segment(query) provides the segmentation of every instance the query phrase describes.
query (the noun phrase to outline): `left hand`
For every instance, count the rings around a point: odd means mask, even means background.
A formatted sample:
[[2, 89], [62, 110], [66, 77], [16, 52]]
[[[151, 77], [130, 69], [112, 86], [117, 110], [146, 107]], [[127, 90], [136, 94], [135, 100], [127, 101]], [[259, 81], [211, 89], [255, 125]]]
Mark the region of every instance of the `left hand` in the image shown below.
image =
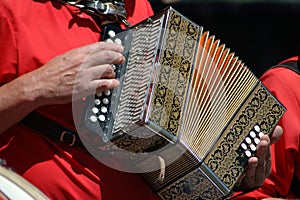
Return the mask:
[[272, 161], [270, 145], [278, 141], [283, 133], [283, 131], [281, 127], [280, 126], [276, 126], [274, 131], [273, 132], [270, 136], [266, 135], [262, 136], [261, 140], [257, 146], [257, 148], [256, 157], [251, 157], [248, 161], [248, 165], [245, 171], [243, 176], [240, 181], [239, 186], [236, 188], [241, 191], [246, 191], [261, 186], [264, 182], [267, 177], [271, 174], [272, 168]]

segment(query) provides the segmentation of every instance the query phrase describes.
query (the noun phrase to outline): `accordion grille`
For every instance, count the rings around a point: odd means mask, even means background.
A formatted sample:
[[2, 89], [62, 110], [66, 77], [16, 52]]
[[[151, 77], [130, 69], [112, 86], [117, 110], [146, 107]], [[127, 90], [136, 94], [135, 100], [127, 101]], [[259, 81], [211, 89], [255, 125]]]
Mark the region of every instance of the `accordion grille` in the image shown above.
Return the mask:
[[122, 89], [120, 93], [121, 94], [114, 127], [114, 132], [116, 133], [122, 130], [126, 130], [126, 127], [139, 122], [143, 117], [144, 109], [145, 102], [152, 76], [153, 64], [157, 50], [158, 43], [161, 29], [161, 18], [159, 18], [143, 26], [132, 31], [132, 42], [130, 48], [133, 50], [128, 52], [128, 57], [127, 70], [125, 76], [120, 78], [124, 80], [122, 80]]

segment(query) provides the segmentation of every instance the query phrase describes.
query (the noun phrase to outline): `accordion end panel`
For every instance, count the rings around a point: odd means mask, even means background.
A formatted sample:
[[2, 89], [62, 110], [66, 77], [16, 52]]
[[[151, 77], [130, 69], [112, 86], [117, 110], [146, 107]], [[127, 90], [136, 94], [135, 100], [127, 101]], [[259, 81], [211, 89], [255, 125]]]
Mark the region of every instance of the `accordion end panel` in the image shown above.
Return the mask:
[[[222, 133], [214, 145], [202, 161], [199, 157], [196, 160], [197, 155], [190, 153], [194, 160], [193, 168], [178, 168], [175, 163], [169, 170], [173, 171], [172, 173], [181, 175], [172, 181], [175, 181], [167, 185], [162, 184], [157, 193], [164, 199], [223, 199], [231, 195], [234, 187], [244, 170], [250, 157], [255, 155], [256, 147], [262, 134], [270, 134], [286, 110], [259, 81], [256, 86], [228, 124], [224, 129]], [[186, 162], [186, 158], [177, 162], [182, 163]], [[181, 172], [186, 169], [185, 173]], [[157, 174], [152, 176], [157, 176]]]
[[285, 111], [285, 109], [263, 85], [260, 80], [256, 86], [231, 120], [227, 127], [224, 130], [221, 136], [212, 148], [206, 157], [204, 162], [229, 189], [232, 190], [245, 169], [248, 160], [251, 156], [255, 156], [256, 151], [256, 147], [259, 142], [261, 137], [265, 134], [269, 135], [273, 130]]

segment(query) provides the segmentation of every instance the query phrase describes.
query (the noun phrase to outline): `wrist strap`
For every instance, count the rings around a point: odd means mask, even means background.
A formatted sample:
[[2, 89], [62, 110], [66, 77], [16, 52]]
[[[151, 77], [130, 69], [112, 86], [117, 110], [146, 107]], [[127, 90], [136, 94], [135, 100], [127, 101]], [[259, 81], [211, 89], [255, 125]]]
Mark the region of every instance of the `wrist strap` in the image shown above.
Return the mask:
[[57, 141], [61, 142], [70, 146], [76, 146], [84, 148], [84, 146], [81, 141], [77, 132], [70, 129], [66, 128], [58, 123], [36, 112], [32, 112], [24, 118], [24, 119], [20, 122], [26, 126], [46, 135], [48, 137]]

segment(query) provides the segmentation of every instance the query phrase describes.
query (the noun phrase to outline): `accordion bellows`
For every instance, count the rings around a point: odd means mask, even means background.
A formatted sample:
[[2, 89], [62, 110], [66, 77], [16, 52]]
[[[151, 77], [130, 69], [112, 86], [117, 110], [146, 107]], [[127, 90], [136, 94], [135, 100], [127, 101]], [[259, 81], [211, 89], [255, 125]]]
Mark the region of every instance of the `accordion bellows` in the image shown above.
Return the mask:
[[[256, 147], [262, 134], [270, 134], [286, 110], [271, 94], [247, 67], [233, 52], [207, 31], [189, 20], [170, 7], [124, 32], [121, 37], [126, 53], [127, 62], [116, 71], [117, 77], [120, 81], [120, 87], [112, 91], [108, 108], [110, 110], [105, 119], [99, 120], [101, 114], [92, 112], [93, 108], [100, 105], [92, 104], [86, 113], [86, 125], [101, 137], [106, 150], [113, 150], [115, 146], [133, 153], [149, 153], [149, 156], [140, 161], [132, 157], [131, 164], [140, 169], [152, 164], [154, 159], [151, 152], [156, 151], [155, 155], [166, 162], [161, 169], [140, 173], [146, 182], [164, 199], [220, 199], [230, 196], [235, 185], [242, 174], [249, 158], [255, 154]], [[152, 137], [138, 137], [151, 133]], [[158, 182], [158, 177], [162, 176], [163, 171], [163, 176]], [[179, 156], [173, 160], [175, 154]]]

